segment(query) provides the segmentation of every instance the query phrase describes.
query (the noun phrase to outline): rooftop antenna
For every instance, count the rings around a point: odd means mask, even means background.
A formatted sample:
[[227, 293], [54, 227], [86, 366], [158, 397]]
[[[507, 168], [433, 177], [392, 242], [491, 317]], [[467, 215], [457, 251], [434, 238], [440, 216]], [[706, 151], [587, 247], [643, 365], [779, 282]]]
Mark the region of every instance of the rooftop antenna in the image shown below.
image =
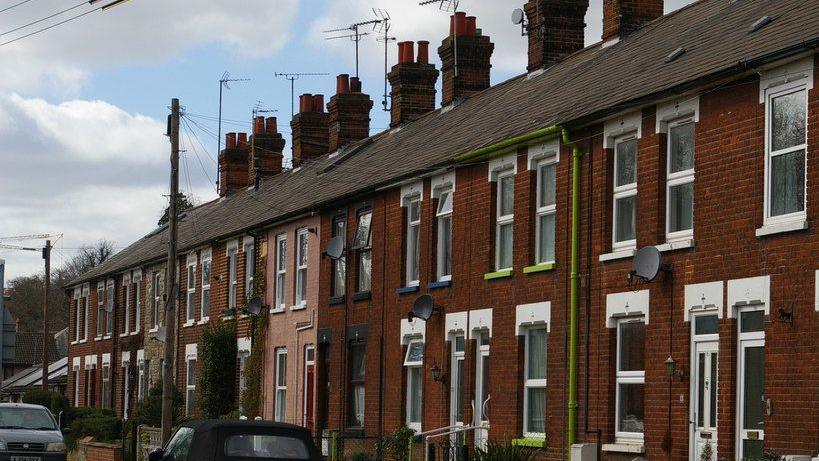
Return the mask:
[[391, 18], [387, 10], [376, 8], [372, 8], [374, 15], [382, 20], [381, 21], [380, 25], [375, 26], [383, 33], [383, 36], [377, 38], [377, 41], [384, 42], [384, 83], [383, 110], [387, 112], [392, 111], [389, 103], [388, 80], [388, 75], [389, 71], [388, 64], [388, 47], [390, 42], [396, 40], [396, 37], [388, 35], [391, 27], [390, 22]]
[[[218, 122], [217, 145], [217, 157], [221, 152], [221, 139], [222, 115], [223, 88], [230, 89], [230, 82], [246, 82], [251, 80], [247, 78], [231, 78], [230, 73], [225, 71], [219, 81], [219, 103]], [[217, 170], [216, 185], [217, 193], [219, 190], [219, 183], [221, 175], [220, 168], [217, 161]]]
[[[419, 2], [419, 5], [423, 6], [437, 4], [439, 9], [439, 10], [453, 14], [457, 13], [459, 9], [459, 0], [424, 0]], [[453, 39], [454, 55], [454, 76], [456, 79], [459, 75], [458, 56], [458, 42], [457, 38], [459, 33], [464, 32], [458, 30], [458, 21], [454, 21]]]
[[355, 43], [355, 54], [356, 60], [355, 73], [355, 77], [359, 78], [359, 44], [363, 36], [369, 35], [369, 32], [362, 32], [361, 29], [366, 26], [372, 26], [373, 30], [376, 31], [378, 27], [383, 21], [383, 19], [373, 19], [355, 23], [345, 27], [327, 30], [323, 31], [323, 33], [329, 34], [347, 31], [352, 31], [352, 34], [340, 35], [326, 37], [325, 40], [334, 40], [348, 38]]
[[302, 77], [309, 76], [328, 76], [330, 73], [283, 73], [278, 72], [274, 73], [274, 77], [280, 77], [284, 78], [290, 82], [291, 88], [291, 119], [295, 116], [294, 109], [295, 87], [295, 81]]

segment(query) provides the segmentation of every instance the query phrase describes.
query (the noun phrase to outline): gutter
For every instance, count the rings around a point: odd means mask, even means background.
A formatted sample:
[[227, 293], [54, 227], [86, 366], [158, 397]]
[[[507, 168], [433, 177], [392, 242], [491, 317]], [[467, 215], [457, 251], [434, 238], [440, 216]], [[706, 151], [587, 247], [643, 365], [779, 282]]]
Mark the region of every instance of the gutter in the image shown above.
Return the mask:
[[554, 125], [549, 127], [537, 130], [529, 133], [506, 139], [498, 143], [484, 147], [478, 149], [455, 157], [455, 162], [460, 163], [473, 163], [494, 158], [506, 154], [522, 145], [529, 145], [553, 139], [561, 135], [561, 126]]

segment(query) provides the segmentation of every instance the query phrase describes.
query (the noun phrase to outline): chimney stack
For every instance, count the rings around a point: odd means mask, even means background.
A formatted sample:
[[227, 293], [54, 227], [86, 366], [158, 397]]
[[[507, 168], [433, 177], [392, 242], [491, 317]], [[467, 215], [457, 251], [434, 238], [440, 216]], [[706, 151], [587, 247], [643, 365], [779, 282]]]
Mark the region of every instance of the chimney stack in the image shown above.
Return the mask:
[[429, 41], [418, 41], [418, 49], [417, 60], [414, 60], [413, 42], [398, 42], [399, 57], [398, 62], [392, 69], [388, 76], [392, 88], [391, 93], [392, 104], [391, 115], [391, 128], [414, 120], [435, 109], [436, 85], [439, 74], [438, 70], [429, 62]]
[[443, 82], [442, 97], [442, 105], [446, 106], [459, 98], [466, 97], [490, 87], [491, 56], [494, 50], [494, 45], [488, 36], [483, 36], [481, 30], [477, 28], [477, 22], [475, 17], [468, 17], [462, 12], [458, 12], [451, 16], [450, 27], [450, 36], [444, 39], [438, 50], [442, 63]]
[[337, 91], [328, 104], [329, 120], [329, 142], [328, 149], [324, 152], [333, 152], [344, 146], [356, 141], [367, 138], [369, 134], [370, 122], [370, 111], [374, 103], [369, 96], [361, 92], [361, 81], [355, 77], [351, 78], [346, 74], [342, 74], [337, 77]]
[[328, 152], [328, 132], [329, 116], [324, 110], [324, 95], [302, 94], [299, 99], [300, 112], [295, 115], [291, 123], [293, 142], [293, 166], [298, 167], [304, 162], [321, 156]]
[[528, 53], [529, 58], [528, 71], [532, 71], [553, 65], [561, 61], [571, 54], [584, 48], [585, 29], [586, 25], [584, 19], [589, 6], [589, 0], [529, 0], [524, 7], [528, 22], [528, 38], [529, 42]]
[[218, 161], [219, 167], [219, 196], [223, 197], [243, 188], [248, 186], [251, 177], [249, 173], [249, 151], [247, 143], [247, 133], [226, 133], [225, 149], [219, 155]]
[[603, 34], [602, 38], [604, 42], [621, 39], [640, 28], [652, 20], [662, 17], [664, 13], [664, 4], [663, 0], [604, 0], [603, 11], [604, 9]]
[[257, 175], [264, 177], [278, 174], [282, 171], [283, 155], [282, 153], [285, 145], [285, 141], [282, 136], [277, 130], [277, 121], [276, 117], [270, 117], [266, 119], [263, 117], [256, 117], [253, 124], [254, 132], [251, 140], [252, 152], [252, 157], [248, 163], [249, 167], [249, 185], [254, 184]]

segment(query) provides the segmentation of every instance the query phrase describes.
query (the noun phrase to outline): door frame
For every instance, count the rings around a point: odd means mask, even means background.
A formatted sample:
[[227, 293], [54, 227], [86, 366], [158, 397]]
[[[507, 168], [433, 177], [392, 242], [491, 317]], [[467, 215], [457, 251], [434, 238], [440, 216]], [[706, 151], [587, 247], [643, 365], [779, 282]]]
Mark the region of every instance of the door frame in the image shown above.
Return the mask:
[[[690, 357], [689, 422], [689, 460], [698, 460], [697, 439], [698, 420], [697, 415], [697, 394], [698, 352], [715, 352], [717, 359], [717, 376], [715, 380], [712, 376], [712, 386], [716, 380], [717, 400], [711, 404], [717, 405], [716, 421], [710, 421], [716, 432], [713, 445], [714, 459], [719, 459], [718, 453], [719, 389], [719, 334], [696, 334], [696, 321], [698, 317], [711, 316], [716, 316], [719, 323], [718, 312], [714, 310], [691, 314], [691, 325], [690, 344], [691, 352]], [[698, 346], [702, 347], [701, 351]]]
[[[744, 416], [744, 409], [743, 405], [744, 395], [744, 374], [745, 362], [744, 347], [762, 347], [764, 352], [765, 344], [765, 332], [764, 328], [765, 306], [761, 304], [739, 307], [736, 309], [737, 319], [737, 354], [736, 361], [737, 365], [736, 380], [736, 385], [737, 407], [735, 425], [735, 438], [736, 444], [735, 455], [737, 461], [742, 461], [743, 457], [743, 444], [744, 436], [748, 431], [742, 428]], [[762, 331], [758, 331], [745, 333], [741, 333], [742, 321], [742, 313], [755, 311], [763, 311], [763, 327]], [[757, 432], [760, 432], [758, 440], [765, 441], [765, 432], [764, 427]], [[763, 396], [764, 394], [764, 380], [763, 382]]]
[[[483, 426], [489, 424], [489, 420], [485, 418], [483, 410], [484, 405], [491, 397], [489, 390], [484, 388], [483, 381], [484, 376], [483, 371], [484, 360], [490, 357], [490, 351], [491, 337], [488, 330], [476, 330], [477, 337], [476, 342], [475, 378], [474, 409], [473, 420], [476, 426]], [[488, 429], [476, 429], [474, 442], [476, 447], [481, 447], [485, 448], [488, 441]], [[485, 334], [487, 340], [487, 344], [481, 344]], [[488, 378], [489, 370], [487, 370], [487, 376], [484, 378]]]

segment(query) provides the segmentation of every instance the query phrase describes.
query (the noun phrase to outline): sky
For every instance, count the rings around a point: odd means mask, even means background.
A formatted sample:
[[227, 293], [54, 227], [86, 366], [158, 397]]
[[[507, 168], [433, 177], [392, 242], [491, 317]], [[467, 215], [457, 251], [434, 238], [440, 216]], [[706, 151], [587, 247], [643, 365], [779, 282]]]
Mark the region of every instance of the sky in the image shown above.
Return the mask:
[[[355, 73], [354, 44], [348, 39], [329, 40], [323, 31], [374, 18], [373, 8], [386, 9], [392, 19], [390, 33], [400, 41], [430, 40], [434, 63], [440, 68], [435, 51], [448, 30], [448, 14], [433, 6], [419, 6], [417, 0], [224, 0], [132, 0], [109, 10], [97, 11], [44, 32], [9, 44], [4, 43], [91, 9], [86, 2], [74, 0], [33, 0], [0, 13], [0, 108], [0, 237], [36, 234], [62, 234], [53, 253], [53, 266], [58, 266], [83, 246], [107, 238], [118, 251], [152, 230], [167, 204], [170, 144], [164, 134], [171, 98], [178, 97], [186, 115], [182, 125], [180, 190], [201, 203], [215, 198], [219, 80], [225, 72], [240, 80], [224, 90], [222, 131], [249, 131], [253, 107], [277, 112], [264, 115], [280, 117], [279, 128], [289, 143], [284, 156], [289, 157], [290, 83], [275, 73], [328, 73], [296, 80], [296, 93], [325, 94], [327, 101], [334, 92], [336, 74]], [[496, 43], [492, 72], [493, 85], [526, 71], [526, 39], [511, 21], [511, 12], [524, 1], [460, 0], [460, 9], [478, 17], [478, 27]], [[384, 90], [384, 46], [372, 32], [360, 41], [360, 74], [364, 90], [375, 102], [371, 117], [371, 134], [388, 127], [389, 115], [381, 110]], [[0, 250], [0, 259], [6, 260], [6, 280], [43, 271], [40, 253]], [[597, 43], [602, 32], [602, 0], [591, 0], [587, 16], [586, 45]], [[76, 5], [76, 9], [16, 32], [6, 32]], [[665, 0], [666, 13], [677, 9], [694, 0]], [[394, 41], [388, 45], [388, 66], [395, 65], [397, 49]], [[20, 0], [0, 0], [0, 10], [16, 4]], [[37, 241], [3, 241], [8, 244], [43, 245]]]

